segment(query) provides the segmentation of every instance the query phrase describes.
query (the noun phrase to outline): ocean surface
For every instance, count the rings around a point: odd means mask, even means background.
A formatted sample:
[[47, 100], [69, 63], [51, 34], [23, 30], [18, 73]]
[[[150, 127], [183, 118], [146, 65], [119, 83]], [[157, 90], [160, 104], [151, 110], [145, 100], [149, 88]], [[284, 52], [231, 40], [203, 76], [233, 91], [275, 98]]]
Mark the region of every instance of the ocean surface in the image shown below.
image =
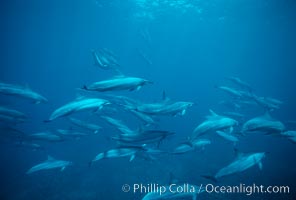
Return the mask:
[[[0, 83], [16, 85], [24, 90], [34, 91], [49, 100], [41, 103], [16, 95], [10, 95], [0, 91], [0, 106], [20, 111], [26, 115], [26, 121], [22, 123], [0, 121], [1, 132], [0, 143], [0, 199], [5, 200], [67, 200], [93, 200], [142, 199], [147, 193], [133, 190], [134, 184], [149, 184], [168, 185], [174, 182], [205, 186], [209, 184], [220, 186], [239, 185], [289, 186], [289, 193], [257, 193], [252, 195], [229, 193], [204, 192], [197, 195], [197, 199], [296, 199], [296, 145], [292, 138], [283, 136], [283, 132], [296, 130], [296, 59], [296, 2], [292, 0], [88, 0], [84, 1], [56, 0], [49, 1], [39, 0], [12, 0], [0, 2], [0, 51]], [[197, 138], [210, 140], [211, 144], [180, 154], [172, 153], [177, 146], [189, 142], [195, 128], [206, 120], [211, 120], [211, 110], [221, 116], [227, 116], [239, 122], [222, 130], [238, 138], [238, 142], [231, 142], [219, 136], [214, 127]], [[132, 108], [117, 102], [123, 96], [135, 100], [141, 105], [146, 103], [166, 105], [171, 102], [192, 102], [193, 105], [176, 113], [150, 115], [156, 122], [149, 127], [131, 113]], [[124, 135], [119, 128], [107, 122], [100, 116], [108, 116], [119, 120], [132, 130], [139, 133], [143, 130], [162, 130], [175, 133], [156, 142], [124, 145], [114, 140], [114, 136]], [[236, 150], [244, 153], [265, 152], [261, 171], [256, 163], [244, 170], [219, 178], [217, 183], [203, 175], [214, 175], [236, 159]], [[132, 89], [104, 91], [89, 91], [84, 89], [95, 82], [125, 77], [140, 77], [150, 82]], [[65, 104], [86, 98], [101, 98], [112, 102], [102, 108], [73, 112], [48, 122], [52, 113]], [[277, 133], [272, 127], [266, 131], [259, 130], [243, 133], [243, 126], [249, 120], [262, 115], [270, 115], [270, 120], [282, 123], [285, 127]], [[144, 151], [147, 147], [164, 152], [156, 155], [116, 156], [109, 158], [107, 153], [103, 154], [104, 158], [95, 162], [91, 162], [99, 153], [134, 145]], [[62, 137], [62, 141], [35, 140], [28, 136], [37, 133], [53, 133], [59, 136], [58, 129], [83, 132], [86, 136]], [[44, 170], [28, 173], [29, 169], [47, 160], [48, 155], [57, 160], [70, 161], [70, 166]], [[71, 123], [70, 116], [101, 127], [97, 134]], [[107, 62], [107, 69], [97, 63], [95, 53]], [[235, 95], [223, 90], [222, 85], [240, 93]], [[248, 89], [236, 83], [233, 77], [248, 84]], [[16, 137], [12, 137], [12, 128], [22, 133]], [[123, 191], [125, 183], [130, 186], [130, 192]], [[245, 92], [249, 98], [241, 97], [241, 91]], [[270, 105], [265, 104], [268, 98], [273, 100]], [[189, 196], [173, 199], [193, 199]], [[38, 144], [37, 149], [29, 144]]]

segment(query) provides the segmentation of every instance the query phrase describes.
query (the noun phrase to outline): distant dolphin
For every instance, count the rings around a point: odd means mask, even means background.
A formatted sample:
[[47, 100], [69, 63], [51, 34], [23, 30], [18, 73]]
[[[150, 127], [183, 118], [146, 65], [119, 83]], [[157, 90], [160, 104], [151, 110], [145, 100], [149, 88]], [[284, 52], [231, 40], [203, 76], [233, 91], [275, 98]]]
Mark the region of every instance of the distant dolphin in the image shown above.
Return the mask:
[[67, 167], [73, 164], [69, 161], [57, 160], [50, 156], [47, 157], [49, 158], [45, 161], [41, 163], [34, 166], [27, 171], [26, 174], [31, 174], [31, 173], [43, 170], [47, 170], [51, 169], [60, 168], [62, 172], [66, 167]]
[[252, 91], [252, 88], [249, 83], [242, 81], [240, 78], [236, 77], [229, 77], [228, 79], [233, 82], [233, 83], [237, 85], [243, 89], [245, 89], [249, 91]]
[[132, 161], [135, 157], [137, 152], [142, 151], [145, 149], [141, 146], [124, 146], [115, 149], [111, 149], [104, 152], [98, 154], [90, 163], [91, 164], [96, 161], [103, 159], [112, 158], [126, 157], [130, 157], [130, 161]]
[[64, 141], [64, 139], [59, 135], [54, 134], [50, 132], [38, 132], [40, 133], [36, 133], [25, 136], [25, 139], [32, 140], [36, 140], [52, 142], [57, 142]]
[[211, 141], [207, 139], [194, 139], [196, 140], [186, 142], [181, 144], [174, 149], [171, 153], [174, 154], [182, 154], [199, 149], [200, 147], [203, 151], [205, 148], [205, 146], [211, 144]]
[[72, 123], [75, 125], [80, 127], [94, 132], [94, 134], [100, 133], [99, 132], [102, 128], [101, 126], [94, 124], [90, 123], [74, 118], [69, 118], [69, 119], [71, 122]]
[[35, 92], [30, 89], [30, 88], [17, 85], [8, 84], [4, 83], [0, 83], [0, 94], [15, 96], [26, 98], [34, 101], [34, 103], [38, 104], [42, 102], [44, 102], [43, 103], [48, 101], [46, 98]]
[[57, 129], [56, 131], [62, 136], [66, 137], [70, 137], [79, 138], [85, 136], [89, 136], [89, 134], [83, 132], [75, 131], [77, 130], [66, 129], [68, 130], [62, 129]]
[[101, 116], [101, 118], [105, 120], [112, 126], [119, 130], [121, 133], [126, 134], [134, 134], [134, 131], [132, 130], [128, 127], [120, 120], [110, 117], [106, 116]]
[[145, 126], [155, 125], [156, 123], [152, 117], [144, 113], [139, 112], [135, 110], [129, 110], [131, 113], [143, 122]]
[[26, 121], [27, 120], [27, 116], [23, 113], [19, 111], [12, 109], [0, 106], [0, 122], [5, 122], [13, 124], [16, 123], [21, 123]]
[[152, 82], [141, 78], [133, 77], [119, 76], [112, 79], [96, 82], [88, 86], [83, 86], [83, 88], [82, 89], [90, 91], [95, 91], [102, 92], [111, 91], [130, 90], [130, 91], [139, 90], [145, 85]]
[[155, 143], [159, 146], [160, 142], [164, 140], [166, 138], [170, 136], [175, 134], [174, 132], [159, 130], [142, 130], [140, 129], [130, 134], [122, 134], [117, 136], [113, 136], [112, 139], [118, 142], [120, 143], [118, 144], [131, 145], [139, 145]]
[[11, 116], [12, 117], [21, 119], [25, 119], [28, 117], [25, 114], [19, 111], [12, 109], [0, 106], [0, 114], [3, 115]]
[[186, 112], [188, 108], [194, 105], [194, 103], [192, 102], [178, 101], [173, 101], [166, 97], [165, 92], [164, 90], [162, 101], [154, 103], [142, 103], [129, 99], [125, 98], [121, 99], [124, 101], [124, 107], [128, 110], [135, 110], [135, 111], [149, 115], [156, 115], [165, 116], [163, 115], [174, 116], [181, 115], [181, 116], [185, 115]]
[[237, 153], [237, 156], [235, 160], [225, 167], [221, 169], [213, 176], [201, 176], [208, 179], [210, 179], [215, 182], [217, 182], [217, 179], [230, 175], [242, 172], [256, 165], [258, 165], [261, 171], [262, 169], [262, 160], [265, 156], [266, 153], [262, 152], [258, 152], [258, 153], [245, 154], [241, 153]]
[[230, 133], [229, 133], [222, 131], [218, 131], [220, 130], [216, 131], [217, 134], [223, 138], [234, 143], [234, 145], [240, 140], [235, 136]]

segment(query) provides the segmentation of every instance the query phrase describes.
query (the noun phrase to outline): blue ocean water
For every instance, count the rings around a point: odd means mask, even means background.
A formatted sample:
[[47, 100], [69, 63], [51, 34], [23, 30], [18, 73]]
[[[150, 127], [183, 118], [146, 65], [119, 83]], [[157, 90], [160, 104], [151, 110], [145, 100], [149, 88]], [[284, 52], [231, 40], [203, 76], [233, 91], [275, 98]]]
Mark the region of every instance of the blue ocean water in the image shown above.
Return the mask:
[[[35, 104], [23, 98], [0, 94], [0, 106], [16, 109], [26, 114], [29, 118], [25, 123], [9, 125], [25, 134], [24, 138], [1, 137], [0, 166], [1, 182], [0, 199], [143, 199], [145, 193], [122, 192], [122, 185], [127, 184], [132, 185], [138, 183], [168, 185], [172, 176], [181, 183], [229, 185], [247, 184], [289, 186], [290, 194], [223, 194], [205, 193], [199, 194], [197, 199], [295, 199], [295, 185], [296, 172], [294, 154], [296, 147], [290, 139], [273, 133], [269, 134], [257, 132], [242, 135], [240, 131], [243, 124], [248, 120], [264, 114], [265, 109], [257, 105], [249, 105], [236, 108], [223, 105], [223, 102], [232, 102], [234, 98], [219, 90], [219, 86], [236, 86], [227, 78], [238, 77], [251, 85], [253, 93], [261, 97], [271, 97], [283, 101], [278, 109], [270, 109], [270, 115], [284, 124], [285, 130], [296, 130], [295, 60], [296, 32], [295, 10], [296, 6], [294, 0], [162, 0], [133, 0], [43, 1], [38, 0], [20, 1], [14, 0], [0, 3], [1, 27], [0, 82], [23, 86], [39, 93], [48, 99], [47, 103]], [[102, 127], [98, 134], [68, 139], [62, 142], [33, 141], [25, 139], [30, 134], [61, 129], [76, 129], [65, 116], [45, 124], [53, 111], [65, 104], [83, 96], [110, 99], [110, 95], [125, 96], [141, 102], [149, 103], [162, 102], [163, 90], [171, 101], [186, 101], [195, 103], [181, 116], [153, 116], [158, 124], [154, 128], [177, 133], [161, 141], [155, 148], [170, 151], [190, 137], [195, 127], [203, 122], [211, 109], [222, 116], [227, 112], [237, 112], [243, 115], [233, 132], [240, 139], [235, 146], [212, 132], [207, 133], [200, 138], [211, 139], [211, 144], [202, 149], [184, 154], [178, 155], [167, 154], [148, 159], [138, 156], [130, 163], [128, 157], [104, 159], [96, 162], [89, 166], [89, 162], [99, 153], [111, 149], [117, 149], [118, 145], [111, 137], [119, 135], [119, 131], [102, 119], [99, 115], [107, 115], [121, 120], [129, 127], [134, 130], [142, 129], [142, 123], [128, 111], [112, 104], [98, 111], [86, 111], [72, 114], [74, 117], [94, 123]], [[216, 183], [201, 176], [214, 174], [235, 159], [234, 148], [246, 153], [255, 152], [268, 152], [262, 161], [263, 169], [254, 166], [242, 172], [224, 177]], [[89, 92], [81, 89], [84, 85], [125, 75], [144, 78], [153, 82], [144, 86], [138, 91]], [[112, 51], [118, 61], [120, 74], [115, 70], [105, 70], [95, 65], [91, 50], [99, 50], [105, 48]], [[58, 169], [45, 170], [30, 174], [25, 173], [32, 167], [46, 160], [48, 155], [60, 160], [70, 161], [74, 163], [62, 171]], [[43, 148], [37, 150], [20, 145], [24, 141], [40, 144]]]

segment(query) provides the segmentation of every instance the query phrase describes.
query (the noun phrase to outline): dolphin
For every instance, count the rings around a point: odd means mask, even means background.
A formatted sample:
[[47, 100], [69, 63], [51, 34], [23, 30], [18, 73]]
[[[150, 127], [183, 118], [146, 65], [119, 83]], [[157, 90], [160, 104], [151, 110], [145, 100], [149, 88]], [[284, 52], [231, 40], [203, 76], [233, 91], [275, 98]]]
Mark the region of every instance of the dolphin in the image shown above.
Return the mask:
[[140, 49], [137, 49], [137, 52], [138, 54], [147, 65], [149, 66], [153, 64], [151, 60], [147, 54], [145, 53], [143, 53], [145, 52]]
[[66, 136], [70, 137], [79, 138], [85, 136], [87, 136], [90, 135], [82, 132], [79, 132], [74, 130], [68, 129], [70, 130], [61, 129], [57, 129], [57, 131], [60, 135], [64, 136], [68, 137]]
[[39, 140], [44, 141], [55, 142], [64, 141], [64, 140], [61, 136], [54, 134], [50, 132], [41, 132], [37, 133], [31, 134], [25, 137], [30, 140]]
[[106, 116], [101, 116], [102, 119], [106, 120], [109, 124], [117, 129], [124, 134], [134, 134], [134, 131], [132, 130], [124, 124], [123, 123], [122, 121], [117, 119]]
[[45, 148], [40, 145], [36, 143], [26, 142], [27, 141], [22, 141], [14, 144], [16, 144], [16, 146], [26, 148], [34, 150], [32, 151], [41, 150], [45, 150], [43, 149]]
[[194, 103], [192, 102], [178, 101], [173, 101], [166, 97], [165, 92], [164, 90], [162, 101], [161, 101], [154, 103], [142, 103], [129, 98], [122, 96], [118, 96], [114, 98], [118, 100], [116, 101], [123, 101], [116, 104], [118, 104], [122, 106], [127, 110], [132, 110], [149, 115], [160, 115], [165, 116], [163, 115], [174, 116], [181, 115], [181, 116], [185, 115], [186, 112], [188, 108], [194, 105]]
[[94, 134], [97, 134], [102, 128], [102, 127], [95, 124], [90, 123], [74, 118], [69, 118], [69, 119], [71, 122], [72, 123], [75, 125], [80, 127], [94, 132]]
[[283, 104], [283, 102], [277, 99], [269, 97], [259, 97], [254, 95], [253, 99], [257, 104], [263, 108], [268, 111], [273, 111], [271, 110], [279, 109], [281, 104]]
[[66, 167], [67, 167], [73, 164], [71, 163], [73, 162], [61, 160], [57, 160], [54, 158], [50, 156], [47, 157], [49, 158], [45, 161], [41, 163], [34, 166], [27, 171], [26, 174], [31, 174], [31, 173], [43, 170], [47, 170], [51, 169], [60, 168], [62, 172]]
[[94, 98], [86, 98], [82, 97], [77, 99], [76, 100], [66, 104], [55, 110], [51, 115], [47, 121], [51, 121], [55, 119], [70, 115], [71, 114], [79, 111], [90, 110], [100, 110], [106, 105], [110, 104], [110, 102], [104, 99]]
[[147, 28], [140, 30], [140, 32], [139, 33], [142, 38], [150, 48], [151, 46], [152, 41], [150, 33]]
[[236, 77], [229, 77], [228, 80], [229, 80], [243, 89], [245, 89], [249, 91], [252, 91], [252, 88], [249, 83], [246, 82], [241, 80], [240, 78]]
[[160, 104], [151, 104], [139, 106], [137, 107], [137, 111], [152, 115], [169, 115], [173, 116], [180, 115], [182, 116], [185, 115], [187, 109], [193, 105], [193, 103], [191, 102], [187, 102], [179, 101], [181, 102], [176, 102]]
[[130, 90], [129, 91], [139, 90], [145, 85], [152, 82], [141, 78], [133, 77], [119, 76], [112, 79], [96, 82], [88, 86], [85, 85], [82, 89], [90, 91], [96, 91], [100, 92], [111, 91]]
[[17, 85], [8, 84], [4, 83], [0, 83], [0, 94], [1, 94], [20, 97], [25, 98], [32, 100], [35, 104], [44, 103], [48, 101], [46, 98], [39, 94], [31, 90], [30, 88]]
[[27, 117], [25, 114], [19, 111], [12, 109], [0, 106], [0, 113], [1, 115], [5, 115], [10, 116], [14, 118], [21, 119], [25, 120]]
[[19, 118], [7, 115], [0, 114], [0, 123], [16, 124], [25, 122], [26, 120], [27, 119], [21, 118]]
[[279, 121], [272, 118], [268, 112], [267, 112], [262, 116], [256, 117], [251, 119], [244, 123], [241, 131], [242, 133], [255, 132], [263, 132], [271, 134], [276, 133], [282, 133], [285, 129], [285, 127], [283, 123]]
[[231, 118], [225, 116], [221, 116], [210, 110], [211, 115], [206, 117], [208, 118], [207, 119], [196, 127], [193, 132], [191, 136], [191, 140], [195, 139], [195, 138], [200, 136], [206, 133], [213, 131], [229, 129], [229, 133], [231, 133], [233, 131], [233, 127], [238, 125], [238, 122], [235, 120]]
[[184, 143], [183, 143], [178, 146], [173, 150], [172, 154], [182, 154], [199, 149], [200, 147], [203, 151], [205, 148], [205, 146], [211, 144], [211, 141], [207, 139], [196, 139], [192, 141], [188, 141]]
[[93, 50], [92, 49], [92, 53], [95, 63], [95, 65], [101, 68], [102, 69], [106, 70], [115, 69], [119, 66], [118, 62], [114, 54], [109, 50], [105, 48], [97, 51]]
[[93, 50], [92, 49], [92, 53], [94, 60], [94, 65], [95, 65], [105, 70], [113, 69], [108, 65], [109, 63], [107, 61], [103, 60], [99, 53], [97, 51]]
[[260, 170], [262, 170], [263, 166], [262, 164], [262, 160], [265, 156], [266, 153], [264, 152], [259, 152], [255, 153], [246, 154], [242, 153], [237, 153], [237, 156], [235, 160], [225, 167], [221, 169], [213, 176], [201, 176], [203, 177], [211, 180], [215, 182], [220, 178], [230, 175], [242, 172], [256, 165], [258, 165]]
[[222, 131], [218, 131], [220, 130], [216, 131], [217, 134], [223, 138], [234, 143], [235, 144], [240, 140], [235, 136], [229, 133]]
[[143, 122], [145, 126], [148, 126], [156, 124], [156, 123], [153, 118], [148, 115], [144, 113], [139, 112], [135, 110], [129, 110], [131, 113]]
[[242, 91], [236, 90], [236, 89], [225, 86], [219, 86], [215, 87], [223, 91], [231, 96], [235, 98], [242, 98], [243, 96], [241, 92]]
[[192, 146], [196, 149], [196, 148], [200, 148], [205, 149], [203, 148], [207, 145], [210, 145], [212, 143], [211, 140], [207, 139], [196, 139], [192, 141], [190, 141], [190, 142]]
[[177, 102], [167, 101], [166, 102], [154, 103], [149, 103], [137, 105], [137, 106], [133, 108], [132, 106], [130, 107], [129, 108], [145, 114], [152, 115], [167, 115], [174, 116], [181, 115], [181, 116], [185, 115], [186, 112], [189, 107], [193, 106], [194, 103], [192, 102], [185, 102], [181, 101]]
[[174, 132], [159, 130], [138, 130], [131, 134], [123, 134], [116, 136], [112, 137], [112, 139], [120, 143], [121, 144], [130, 144], [134, 145], [139, 144], [158, 143], [158, 146], [162, 140], [171, 135], [175, 134]]
[[135, 157], [137, 152], [142, 151], [144, 151], [144, 148], [141, 146], [123, 146], [115, 149], [111, 149], [104, 152], [100, 153], [89, 163], [90, 165], [94, 162], [99, 160], [111, 158], [126, 157], [130, 157], [130, 161], [132, 161]]
[[191, 144], [187, 143], [183, 143], [179, 145], [170, 153], [173, 154], [183, 154], [189, 152], [196, 150], [195, 149]]
[[27, 116], [23, 113], [19, 111], [12, 109], [0, 106], [0, 122], [8, 123], [12, 124], [21, 123], [25, 122], [27, 120]]

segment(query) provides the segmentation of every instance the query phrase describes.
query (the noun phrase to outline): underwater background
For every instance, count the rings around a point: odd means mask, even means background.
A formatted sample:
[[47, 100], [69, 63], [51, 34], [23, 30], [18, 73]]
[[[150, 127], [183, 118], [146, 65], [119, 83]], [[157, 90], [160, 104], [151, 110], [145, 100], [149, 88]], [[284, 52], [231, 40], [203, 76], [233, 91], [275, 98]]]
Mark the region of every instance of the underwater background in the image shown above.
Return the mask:
[[[79, 89], [84, 85], [116, 76], [115, 71], [103, 70], [94, 65], [92, 49], [109, 48], [118, 58], [120, 71], [127, 76], [143, 77], [154, 82], [138, 91], [115, 91], [107, 94], [122, 95], [145, 102], [161, 101], [163, 90], [171, 100], [191, 101], [195, 103], [184, 116], [162, 116], [157, 119], [159, 128], [177, 133], [160, 144], [161, 149], [172, 149], [178, 144], [185, 141], [197, 125], [202, 122], [212, 109], [219, 114], [231, 110], [218, 103], [230, 97], [217, 89], [217, 86], [228, 84], [226, 77], [239, 77], [251, 85], [256, 94], [277, 98], [283, 102], [280, 108], [273, 111], [271, 115], [285, 124], [287, 129], [295, 131], [296, 111], [295, 79], [296, 71], [296, 22], [295, 1], [291, 0], [155, 0], [90, 0], [84, 1], [56, 0], [48, 1], [32, 0], [27, 1], [13, 0], [0, 2], [1, 27], [0, 38], [0, 82], [24, 85], [43, 95], [48, 99], [48, 103], [37, 105], [25, 100], [3, 95], [0, 96], [0, 102], [2, 106], [12, 107], [29, 115], [29, 121], [14, 127], [27, 134], [60, 128], [68, 129], [72, 126], [65, 118], [48, 123], [43, 123], [56, 108], [88, 93]], [[122, 193], [122, 184], [149, 183], [168, 184], [171, 174], [180, 181], [193, 184], [210, 183], [200, 175], [213, 173], [230, 163], [234, 158], [233, 145], [213, 134], [205, 136], [213, 142], [203, 150], [182, 155], [169, 155], [150, 160], [138, 158], [129, 163], [129, 158], [117, 158], [98, 161], [90, 167], [88, 163], [97, 154], [111, 148], [116, 148], [116, 143], [109, 138], [119, 133], [96, 114], [89, 112], [74, 115], [94, 122], [103, 127], [99, 134], [55, 143], [49, 142], [39, 142], [44, 148], [40, 150], [27, 149], [17, 145], [17, 139], [1, 138], [0, 153], [0, 199], [7, 199], [142, 199], [144, 194]], [[221, 179], [218, 184], [234, 185], [239, 184], [286, 185], [290, 186], [290, 194], [257, 194], [250, 196], [243, 194], [200, 194], [197, 199], [295, 199], [296, 173], [295, 144], [285, 138], [257, 133], [252, 133], [242, 137], [236, 147], [243, 152], [269, 152], [263, 161], [263, 170], [253, 167], [243, 172]], [[46, 160], [48, 154], [58, 159], [72, 161], [74, 165], [68, 167], [62, 172], [58, 170], [48, 170], [31, 174], [26, 174], [27, 169]], [[137, 129], [141, 123], [132, 115], [123, 111], [107, 110], [108, 114], [114, 118], [121, 119], [132, 129]], [[264, 109], [257, 107], [246, 107], [241, 110], [245, 120], [264, 114]], [[94, 92], [89, 96], [104, 97], [104, 94]]]

